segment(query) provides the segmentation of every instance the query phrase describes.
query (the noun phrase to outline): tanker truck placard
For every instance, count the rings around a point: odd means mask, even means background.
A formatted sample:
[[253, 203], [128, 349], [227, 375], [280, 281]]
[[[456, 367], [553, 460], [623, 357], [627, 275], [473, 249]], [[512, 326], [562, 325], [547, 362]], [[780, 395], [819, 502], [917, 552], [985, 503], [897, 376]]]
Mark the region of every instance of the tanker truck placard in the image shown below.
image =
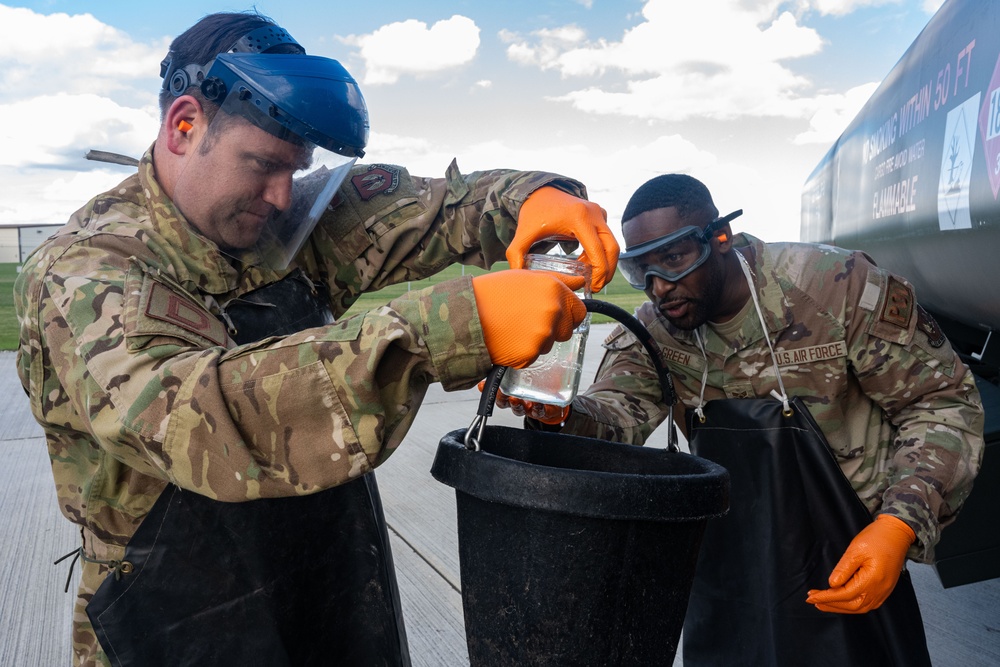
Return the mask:
[[986, 168], [995, 201], [1000, 189], [1000, 59], [998, 57], [979, 118], [980, 134], [985, 157]]
[[969, 190], [975, 146], [976, 120], [979, 109], [979, 92], [959, 106], [948, 112], [940, 168], [938, 188], [938, 206], [939, 226], [941, 230], [968, 229], [972, 227], [969, 209]]

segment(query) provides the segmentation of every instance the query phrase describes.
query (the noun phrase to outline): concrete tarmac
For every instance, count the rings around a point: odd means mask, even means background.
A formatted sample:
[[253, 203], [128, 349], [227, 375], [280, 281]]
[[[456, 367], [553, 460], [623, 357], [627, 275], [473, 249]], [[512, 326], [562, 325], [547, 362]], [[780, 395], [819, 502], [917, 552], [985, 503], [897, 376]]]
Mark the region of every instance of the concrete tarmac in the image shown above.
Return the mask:
[[[6, 398], [0, 405], [0, 447], [7, 463], [0, 468], [0, 516], [3, 521], [0, 560], [5, 569], [0, 581], [0, 665], [58, 667], [71, 664], [69, 630], [77, 573], [70, 579], [70, 593], [64, 593], [70, 561], [53, 566], [54, 560], [78, 547], [78, 530], [58, 512], [45, 444], [14, 370], [14, 353], [0, 351], [0, 390]], [[433, 384], [404, 443], [377, 473], [392, 544], [413, 665], [423, 667], [454, 667], [468, 664], [461, 598], [454, 491], [428, 474], [439, 440], [450, 431], [470, 426], [480, 398], [477, 390], [449, 393]], [[922, 613], [934, 667], [991, 667], [1000, 664], [1000, 578], [944, 590], [932, 566], [909, 564]], [[592, 378], [600, 357], [600, 344], [612, 325], [595, 325], [590, 336], [584, 378]], [[489, 423], [519, 427], [520, 421], [507, 411], [497, 410]], [[678, 655], [673, 665], [683, 664]]]

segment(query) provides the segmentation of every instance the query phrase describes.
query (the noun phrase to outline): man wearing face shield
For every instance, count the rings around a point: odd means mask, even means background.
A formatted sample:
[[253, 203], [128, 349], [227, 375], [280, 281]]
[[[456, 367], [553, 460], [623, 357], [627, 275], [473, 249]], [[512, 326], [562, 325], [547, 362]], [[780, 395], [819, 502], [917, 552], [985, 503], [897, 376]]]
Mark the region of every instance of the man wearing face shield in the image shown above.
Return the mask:
[[[17, 369], [47, 439], [61, 512], [81, 529], [82, 578], [73, 622], [74, 665], [409, 664], [409, 657], [373, 470], [400, 444], [431, 381], [453, 390], [471, 387], [496, 364], [522, 368], [571, 332], [586, 314], [572, 280], [520, 269], [531, 245], [553, 237], [580, 241], [597, 290], [614, 274], [618, 250], [603, 213], [577, 181], [549, 173], [500, 170], [462, 174], [453, 162], [443, 178], [419, 178], [392, 164], [355, 164], [367, 144], [368, 112], [354, 79], [335, 61], [310, 55], [267, 17], [242, 13], [208, 15], [174, 41], [162, 67], [161, 128], [134, 175], [89, 202], [27, 260], [15, 288], [21, 335]], [[506, 256], [513, 269], [410, 293], [369, 314], [342, 317], [359, 295], [391, 284], [424, 278], [455, 262], [486, 267]]]
[[[880, 269], [863, 253], [805, 243], [765, 243], [747, 234], [733, 235], [730, 224], [742, 211], [721, 217], [706, 186], [688, 175], [670, 174], [651, 179], [634, 193], [621, 219], [626, 248], [618, 267], [633, 288], [644, 290], [649, 300], [635, 312], [660, 346], [686, 414], [685, 430], [691, 450], [728, 468], [733, 489], [728, 516], [708, 522], [683, 631], [683, 665], [929, 665], [923, 627], [904, 561], [931, 562], [941, 529], [952, 521], [970, 492], [983, 452], [983, 409], [973, 377], [903, 278]], [[655, 369], [635, 336], [619, 326], [604, 342], [606, 352], [594, 383], [566, 409], [501, 398], [497, 404], [528, 416], [528, 426], [642, 445], [668, 416]]]

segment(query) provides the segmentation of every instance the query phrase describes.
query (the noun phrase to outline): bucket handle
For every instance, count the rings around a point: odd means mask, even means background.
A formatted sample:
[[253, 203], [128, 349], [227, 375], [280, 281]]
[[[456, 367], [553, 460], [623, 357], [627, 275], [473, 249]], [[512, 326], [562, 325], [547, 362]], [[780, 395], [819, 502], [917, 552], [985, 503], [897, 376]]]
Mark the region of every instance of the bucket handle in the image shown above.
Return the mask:
[[[674, 452], [679, 451], [676, 427], [673, 417], [674, 406], [678, 400], [670, 373], [663, 363], [660, 349], [650, 333], [640, 321], [623, 309], [613, 304], [595, 299], [586, 298], [582, 300], [588, 312], [603, 314], [612, 318], [633, 333], [646, 350], [656, 370], [664, 403], [668, 405], [668, 450]], [[507, 367], [495, 365], [487, 375], [476, 416], [464, 435], [464, 443], [467, 449], [479, 451], [487, 420], [492, 414], [499, 388]]]

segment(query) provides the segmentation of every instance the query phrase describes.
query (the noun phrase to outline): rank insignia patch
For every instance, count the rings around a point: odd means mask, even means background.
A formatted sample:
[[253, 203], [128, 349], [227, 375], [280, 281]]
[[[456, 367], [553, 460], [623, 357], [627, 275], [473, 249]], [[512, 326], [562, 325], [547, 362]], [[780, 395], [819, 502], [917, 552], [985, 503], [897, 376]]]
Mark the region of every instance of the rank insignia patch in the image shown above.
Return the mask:
[[154, 319], [171, 324], [201, 336], [219, 345], [223, 345], [225, 341], [225, 333], [220, 322], [211, 317], [207, 313], [158, 283], [153, 281], [146, 309], [146, 315]]

